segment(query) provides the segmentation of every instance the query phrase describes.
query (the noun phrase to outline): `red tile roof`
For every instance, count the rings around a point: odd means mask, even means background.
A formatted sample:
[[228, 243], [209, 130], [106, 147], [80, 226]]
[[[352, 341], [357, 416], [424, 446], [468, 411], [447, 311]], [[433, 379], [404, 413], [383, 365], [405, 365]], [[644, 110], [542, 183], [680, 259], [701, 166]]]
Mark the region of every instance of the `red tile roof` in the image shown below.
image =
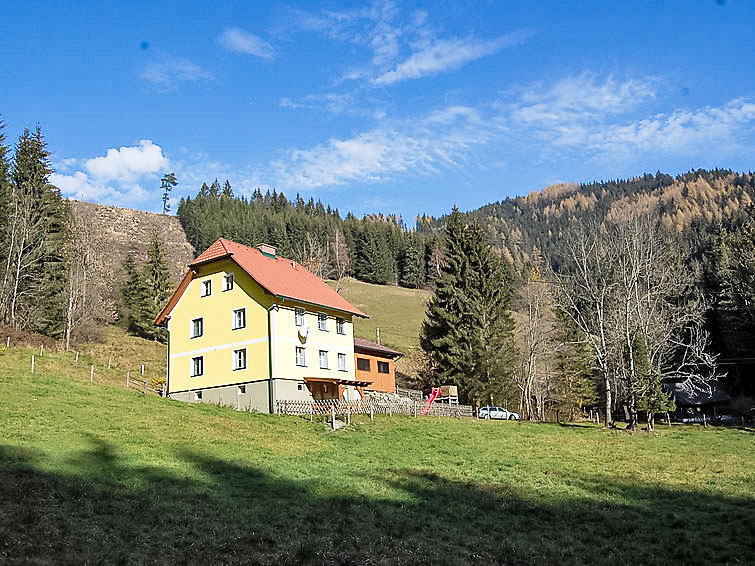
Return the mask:
[[[364, 313], [352, 305], [317, 276], [296, 262], [279, 256], [273, 257], [263, 253], [258, 249], [243, 245], [221, 237], [195, 259], [189, 267], [195, 268], [209, 262], [228, 257], [237, 264], [253, 279], [269, 293], [275, 296], [291, 299], [357, 315], [367, 317]], [[157, 320], [157, 324], [163, 324], [176, 302], [172, 298]], [[179, 288], [176, 293], [184, 291]]]
[[392, 357], [399, 356], [403, 356], [404, 354], [395, 350], [390, 349], [375, 342], [370, 341], [362, 338], [354, 338], [354, 345], [355, 349], [362, 349], [380, 353], [385, 354]]

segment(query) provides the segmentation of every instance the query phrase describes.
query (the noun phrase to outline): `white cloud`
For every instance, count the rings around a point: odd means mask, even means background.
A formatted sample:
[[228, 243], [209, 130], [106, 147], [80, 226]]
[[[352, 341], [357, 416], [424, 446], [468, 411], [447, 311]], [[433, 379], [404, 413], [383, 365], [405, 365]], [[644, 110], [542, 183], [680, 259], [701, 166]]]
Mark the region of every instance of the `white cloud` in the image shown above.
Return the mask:
[[145, 201], [151, 193], [138, 184], [131, 184], [118, 187], [89, 178], [84, 172], [78, 171], [70, 175], [54, 173], [50, 176], [50, 182], [59, 189], [64, 197], [93, 202], [98, 202], [103, 204], [125, 206], [134, 206]]
[[185, 58], [164, 58], [163, 60], [150, 63], [145, 68], [140, 75], [140, 77], [154, 84], [162, 92], [168, 92], [177, 90], [180, 84], [186, 82], [195, 82], [213, 80], [213, 76], [207, 71], [198, 65]]
[[499, 105], [499, 120], [506, 123], [512, 135], [522, 143], [535, 143], [542, 153], [558, 151], [611, 159], [634, 159], [643, 154], [657, 153], [669, 155], [703, 155], [730, 149], [739, 143], [738, 137], [746, 127], [751, 129], [755, 120], [755, 103], [742, 99], [733, 100], [721, 106], [676, 110], [671, 112], [643, 114], [642, 109], [657, 100], [663, 81], [657, 77], [636, 77], [620, 79], [611, 76], [601, 79], [592, 74], [585, 73], [579, 76], [562, 79], [548, 89], [543, 89], [541, 84], [523, 90], [515, 102]]
[[494, 40], [481, 40], [471, 37], [463, 39], [437, 40], [415, 52], [404, 61], [398, 64], [392, 69], [379, 75], [373, 82], [378, 85], [388, 85], [405, 80], [418, 78], [457, 69], [469, 62], [495, 53], [506, 47], [520, 43], [530, 36], [530, 32], [520, 31], [506, 35]]
[[263, 40], [258, 36], [240, 28], [230, 28], [225, 30], [219, 39], [220, 44], [231, 51], [253, 55], [262, 58], [272, 58], [274, 55], [274, 51], [271, 45]]
[[169, 167], [169, 160], [163, 154], [162, 148], [149, 140], [141, 140], [138, 146], [123, 146], [118, 149], [112, 148], [107, 150], [106, 155], [86, 160], [83, 164], [88, 173], [97, 178], [105, 180], [132, 181], [145, 175], [154, 174]]
[[310, 149], [291, 149], [285, 152], [283, 157], [271, 164], [277, 185], [285, 190], [296, 189], [310, 190], [325, 186], [340, 185], [352, 182], [367, 182], [385, 180], [399, 173], [424, 175], [435, 173], [444, 168], [458, 167], [466, 160], [472, 148], [479, 146], [490, 140], [493, 133], [487, 125], [478, 122], [476, 111], [457, 107], [437, 112], [424, 119], [398, 124], [394, 127], [382, 126], [347, 139], [333, 138]]

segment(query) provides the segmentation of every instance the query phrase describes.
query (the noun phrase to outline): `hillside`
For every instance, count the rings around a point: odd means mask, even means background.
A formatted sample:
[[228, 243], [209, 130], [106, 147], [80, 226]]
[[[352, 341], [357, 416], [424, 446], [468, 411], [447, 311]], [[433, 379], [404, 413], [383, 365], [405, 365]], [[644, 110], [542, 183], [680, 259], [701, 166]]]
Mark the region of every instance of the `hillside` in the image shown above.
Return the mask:
[[73, 237], [86, 247], [89, 278], [93, 291], [89, 296], [96, 298], [96, 304], [92, 304], [90, 310], [100, 320], [106, 323], [115, 321], [120, 288], [124, 278], [122, 262], [130, 252], [139, 263], [146, 259], [147, 249], [153, 234], [157, 233], [163, 244], [163, 251], [173, 284], [177, 284], [195, 255], [176, 217], [73, 200], [69, 200], [74, 224]]
[[5, 563], [296, 564], [449, 564], [510, 563], [602, 564], [623, 562], [629, 555], [639, 564], [743, 564], [755, 562], [750, 531], [755, 520], [752, 490], [755, 468], [751, 432], [678, 427], [651, 435], [634, 435], [591, 427], [430, 418], [356, 416], [350, 428], [332, 433], [319, 421], [244, 413], [205, 404], [186, 404], [58, 376], [43, 365], [35, 376], [28, 375], [24, 351], [0, 351], [0, 395], [4, 399], [0, 420], [0, 529]]
[[[422, 355], [419, 346], [419, 335], [422, 323], [425, 317], [426, 306], [431, 297], [431, 292], [421, 289], [409, 289], [396, 286], [389, 286], [366, 283], [353, 279], [346, 279], [341, 285], [341, 294], [350, 302], [369, 315], [368, 319], [355, 318], [354, 323], [355, 336], [375, 341], [379, 327], [381, 343], [406, 354], [398, 361], [396, 370], [412, 378], [417, 378], [421, 363]], [[402, 383], [408, 387], [412, 382]]]

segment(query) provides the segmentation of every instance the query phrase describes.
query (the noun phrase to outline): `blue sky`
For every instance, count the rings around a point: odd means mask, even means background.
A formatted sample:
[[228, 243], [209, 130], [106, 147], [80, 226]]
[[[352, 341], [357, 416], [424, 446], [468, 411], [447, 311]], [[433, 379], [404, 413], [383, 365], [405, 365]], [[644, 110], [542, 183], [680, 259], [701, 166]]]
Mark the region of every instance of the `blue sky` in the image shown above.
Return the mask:
[[203, 181], [229, 178], [237, 195], [274, 187], [292, 197], [299, 193], [356, 213], [395, 212], [410, 222], [417, 213], [444, 214], [455, 202], [462, 210], [539, 189], [548, 184], [632, 176], [659, 170], [674, 174], [698, 167], [752, 170], [755, 158], [755, 44], [752, 40], [755, 2], [740, 0], [658, 2], [558, 2], [298, 3], [18, 2], [5, 7], [0, 62], [0, 112], [9, 138], [38, 123], [47, 137], [56, 170], [52, 180], [69, 197], [154, 211], [161, 209], [159, 177], [173, 170], [180, 180], [175, 195], [194, 195]]

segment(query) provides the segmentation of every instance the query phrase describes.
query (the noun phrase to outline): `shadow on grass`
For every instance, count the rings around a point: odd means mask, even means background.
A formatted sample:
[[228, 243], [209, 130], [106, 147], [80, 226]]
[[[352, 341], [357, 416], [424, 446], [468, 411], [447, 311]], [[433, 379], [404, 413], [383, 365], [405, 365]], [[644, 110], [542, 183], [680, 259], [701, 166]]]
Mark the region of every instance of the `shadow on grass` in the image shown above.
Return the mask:
[[[567, 482], [572, 494], [558, 500], [509, 486], [479, 486], [450, 480], [435, 474], [398, 470], [376, 481], [399, 498], [313, 495], [316, 490], [305, 481], [281, 480], [243, 462], [220, 460], [193, 453], [183, 454], [173, 469], [130, 467], [121, 462], [111, 445], [92, 438], [92, 449], [69, 459], [67, 475], [44, 472], [44, 455], [0, 445], [0, 563], [187, 564], [444, 564], [486, 563], [535, 564], [751, 564], [755, 562], [755, 501], [665, 489], [650, 485], [611, 482], [598, 477], [573, 477]], [[318, 478], [318, 490], [328, 478]]]

